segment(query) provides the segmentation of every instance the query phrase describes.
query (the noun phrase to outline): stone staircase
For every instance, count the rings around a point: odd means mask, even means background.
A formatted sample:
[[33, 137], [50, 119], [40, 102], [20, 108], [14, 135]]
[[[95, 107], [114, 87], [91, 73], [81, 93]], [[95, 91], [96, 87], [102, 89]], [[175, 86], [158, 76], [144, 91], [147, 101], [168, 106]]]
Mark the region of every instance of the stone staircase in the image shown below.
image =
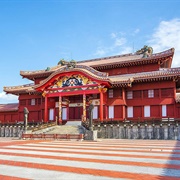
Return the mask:
[[34, 131], [30, 130], [26, 131], [27, 134], [84, 134], [84, 129], [81, 125], [81, 121], [70, 121], [65, 124], [67, 125], [60, 125], [62, 126], [57, 125], [50, 127], [45, 127], [45, 128]]

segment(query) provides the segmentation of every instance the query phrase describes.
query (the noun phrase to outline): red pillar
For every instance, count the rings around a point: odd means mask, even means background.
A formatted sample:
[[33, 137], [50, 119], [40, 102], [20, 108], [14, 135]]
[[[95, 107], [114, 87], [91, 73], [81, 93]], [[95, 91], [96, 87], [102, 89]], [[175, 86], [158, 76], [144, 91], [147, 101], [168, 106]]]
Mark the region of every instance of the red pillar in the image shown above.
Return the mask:
[[103, 92], [101, 90], [100, 95], [100, 120], [102, 123], [103, 119]]
[[122, 109], [122, 116], [124, 120], [126, 117], [126, 107], [125, 109], [126, 99], [125, 90], [126, 89], [122, 88], [122, 96], [124, 103]]
[[46, 95], [45, 97], [45, 105], [44, 118], [44, 119], [45, 124], [48, 120], [48, 99]]
[[86, 120], [86, 95], [87, 94], [83, 93], [83, 118], [81, 120], [85, 122]]
[[105, 118], [107, 121], [108, 117], [108, 108], [106, 104], [105, 106]]
[[63, 97], [59, 96], [59, 124], [62, 124], [62, 98]]
[[69, 103], [67, 106], [67, 120], [69, 120]]

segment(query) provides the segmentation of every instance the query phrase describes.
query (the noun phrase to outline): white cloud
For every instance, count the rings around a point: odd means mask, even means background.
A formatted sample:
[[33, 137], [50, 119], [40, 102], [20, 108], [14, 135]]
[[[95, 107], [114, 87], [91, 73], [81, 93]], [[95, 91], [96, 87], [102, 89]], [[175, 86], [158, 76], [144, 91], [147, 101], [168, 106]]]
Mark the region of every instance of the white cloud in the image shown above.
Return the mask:
[[14, 103], [17, 103], [18, 101], [18, 96], [13, 95], [9, 94], [4, 93], [6, 92], [1, 92], [0, 95], [0, 104]]
[[116, 38], [117, 37], [117, 33], [111, 33], [111, 38]]
[[124, 45], [126, 42], [126, 38], [116, 38], [114, 44], [115, 47]]
[[134, 30], [134, 33], [133, 31], [131, 35], [134, 36], [140, 32], [140, 28], [139, 30], [138, 28]]
[[134, 34], [136, 34], [140, 32], [140, 29], [137, 28], [134, 32]]
[[106, 53], [105, 49], [104, 49], [100, 47], [99, 47], [96, 52], [95, 55], [100, 56], [102, 56], [106, 54]]
[[119, 32], [115, 33], [117, 32], [114, 32], [110, 34], [111, 39], [109, 39], [110, 45], [108, 46], [104, 46], [101, 41], [101, 45], [99, 46], [98, 47], [95, 53], [93, 54], [96, 56], [108, 56], [116, 54], [121, 50], [119, 49], [123, 50], [120, 48], [124, 48], [123, 47], [127, 42], [126, 38], [124, 37], [125, 35], [125, 33]]
[[123, 47], [119, 54], [125, 54], [132, 53], [133, 52], [133, 48], [131, 47]]
[[155, 30], [154, 33], [149, 41], [148, 41], [153, 48], [154, 50], [154, 52], [160, 52], [166, 50], [170, 48], [175, 48], [175, 53], [172, 66], [175, 67], [180, 66], [180, 60], [179, 62], [180, 52], [180, 19], [173, 19], [169, 21], [161, 21], [159, 25]]

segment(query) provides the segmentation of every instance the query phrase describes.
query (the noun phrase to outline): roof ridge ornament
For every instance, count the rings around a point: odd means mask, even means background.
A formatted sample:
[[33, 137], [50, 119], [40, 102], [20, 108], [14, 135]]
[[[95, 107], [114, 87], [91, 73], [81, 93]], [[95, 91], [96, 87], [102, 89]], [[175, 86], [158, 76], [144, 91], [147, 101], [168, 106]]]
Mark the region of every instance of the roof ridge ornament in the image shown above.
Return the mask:
[[146, 58], [152, 56], [153, 50], [153, 48], [149, 46], [145, 45], [144, 46], [144, 47], [137, 51], [136, 52], [135, 54], [138, 55], [143, 54], [142, 58]]
[[63, 59], [61, 59], [58, 63], [58, 65], [65, 66], [65, 64], [67, 69], [74, 68], [75, 68], [76, 64], [76, 61], [75, 60], [67, 61]]

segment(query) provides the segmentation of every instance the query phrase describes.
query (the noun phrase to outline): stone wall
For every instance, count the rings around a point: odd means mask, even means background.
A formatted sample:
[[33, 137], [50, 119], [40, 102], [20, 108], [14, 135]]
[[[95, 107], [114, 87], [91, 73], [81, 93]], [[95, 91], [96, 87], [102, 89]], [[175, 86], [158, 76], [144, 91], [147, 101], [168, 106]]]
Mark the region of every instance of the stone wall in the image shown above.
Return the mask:
[[92, 128], [95, 130], [97, 130], [97, 137], [100, 138], [128, 139], [149, 139], [172, 140], [180, 140], [180, 126], [174, 123], [175, 124], [161, 124], [157, 125], [153, 124], [150, 125], [146, 124], [140, 124], [136, 125], [128, 124], [130, 125], [122, 124], [115, 124], [117, 125], [112, 124], [96, 125]]

